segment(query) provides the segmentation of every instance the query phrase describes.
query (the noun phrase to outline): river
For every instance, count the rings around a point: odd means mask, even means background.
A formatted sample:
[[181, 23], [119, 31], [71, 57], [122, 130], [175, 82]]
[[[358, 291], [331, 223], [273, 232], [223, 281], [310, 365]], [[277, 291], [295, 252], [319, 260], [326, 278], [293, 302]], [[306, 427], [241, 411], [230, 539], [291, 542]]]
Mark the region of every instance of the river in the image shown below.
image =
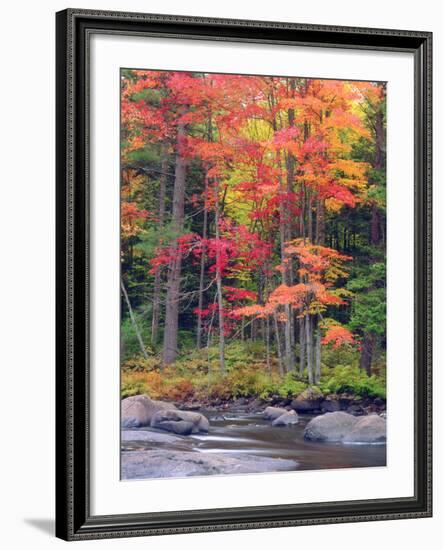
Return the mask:
[[[169, 441], [159, 444], [154, 441], [132, 441], [126, 437], [122, 444], [123, 454], [129, 457], [133, 451], [156, 451], [160, 448], [170, 451], [198, 453], [202, 456], [230, 456], [239, 459], [251, 456], [273, 459], [285, 459], [294, 461], [295, 466], [284, 469], [310, 470], [386, 466], [386, 444], [347, 444], [304, 441], [303, 429], [312, 417], [308, 415], [301, 416], [298, 424], [286, 427], [272, 427], [270, 422], [263, 419], [263, 415], [259, 413], [199, 411], [208, 416], [211, 426], [210, 432], [181, 437], [174, 437]], [[146, 477], [157, 477], [146, 472]]]

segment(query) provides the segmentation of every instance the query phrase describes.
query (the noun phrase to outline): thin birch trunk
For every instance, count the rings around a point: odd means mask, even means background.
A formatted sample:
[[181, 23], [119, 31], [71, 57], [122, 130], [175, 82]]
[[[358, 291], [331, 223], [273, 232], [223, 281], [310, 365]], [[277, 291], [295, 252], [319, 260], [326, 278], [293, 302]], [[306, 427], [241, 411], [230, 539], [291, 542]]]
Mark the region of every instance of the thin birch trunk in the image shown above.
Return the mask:
[[129, 297], [122, 279], [121, 280], [121, 288], [128, 308], [131, 321], [133, 325], [140, 348], [143, 355], [146, 360], [148, 357], [144, 345], [142, 337], [130, 303]]

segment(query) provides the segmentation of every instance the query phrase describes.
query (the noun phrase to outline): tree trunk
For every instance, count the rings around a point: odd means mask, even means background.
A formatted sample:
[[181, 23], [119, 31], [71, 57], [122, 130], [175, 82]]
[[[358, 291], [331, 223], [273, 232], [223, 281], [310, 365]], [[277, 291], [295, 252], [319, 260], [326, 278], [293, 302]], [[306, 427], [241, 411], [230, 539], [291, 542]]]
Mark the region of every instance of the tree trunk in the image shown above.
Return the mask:
[[[285, 220], [284, 227], [285, 237], [285, 241], [291, 241], [293, 237], [293, 229], [294, 221], [290, 213], [290, 206], [294, 190], [294, 180], [296, 163], [294, 155], [290, 151], [287, 153], [286, 170], [286, 198], [284, 206]], [[292, 305], [286, 305], [285, 310], [287, 318], [285, 329], [285, 336], [286, 344], [290, 347], [286, 354], [287, 366], [289, 371], [293, 371], [295, 367], [295, 360], [294, 345], [295, 341], [294, 334], [294, 313]], [[284, 282], [289, 286], [294, 285], [294, 278], [292, 262], [284, 253], [285, 260], [289, 260], [288, 264], [284, 266], [286, 273]], [[288, 120], [288, 127], [293, 127], [295, 120], [295, 112], [293, 108], [287, 110]], [[289, 94], [291, 98], [295, 98], [295, 78], [288, 79]]]
[[[279, 209], [279, 218], [280, 252], [282, 267], [282, 280], [283, 284], [290, 285], [288, 267], [285, 261], [286, 257], [285, 250], [285, 243], [288, 238], [289, 232], [288, 230], [290, 221], [287, 209], [287, 200], [285, 196], [285, 189], [283, 181], [281, 154], [279, 149], [277, 149], [276, 156], [278, 171], [279, 193], [280, 202]], [[285, 365], [287, 370], [294, 370], [293, 332], [292, 321], [292, 307], [288, 304], [284, 306], [286, 319], [285, 324], [284, 339], [285, 345], [284, 349], [285, 355]], [[269, 101], [272, 110], [275, 106], [275, 100], [272, 89]], [[274, 132], [278, 130], [277, 121], [274, 114], [272, 121]]]
[[[154, 347], [157, 343], [160, 313], [161, 281], [161, 270], [157, 269], [154, 280], [153, 300], [152, 309], [151, 336], [151, 343]], [[161, 167], [160, 183], [159, 190], [158, 219], [158, 227], [160, 231], [164, 225], [166, 188], [168, 165], [168, 160], [165, 147], [162, 152], [163, 156]]]
[[[197, 331], [197, 349], [201, 349], [202, 345], [202, 312], [203, 302], [205, 270], [206, 258], [206, 245], [203, 241], [200, 263], [200, 276], [199, 283], [198, 306]], [[208, 216], [206, 200], [207, 200], [207, 176], [205, 179], [204, 210], [203, 215], [203, 232], [202, 236], [204, 242], [207, 238], [207, 232]]]
[[314, 381], [313, 373], [312, 340], [312, 335], [311, 318], [309, 312], [305, 316], [305, 327], [306, 349], [307, 362], [308, 380], [309, 384], [312, 385]]
[[316, 212], [316, 244], [324, 246], [325, 242], [325, 207], [323, 199], [317, 199]]
[[308, 238], [310, 243], [313, 243], [313, 229], [312, 208], [312, 190], [310, 189], [308, 194], [307, 215], [307, 223], [308, 229], [307, 227]]
[[269, 320], [269, 316], [267, 316], [266, 319], [266, 323], [265, 327], [266, 335], [265, 339], [266, 343], [266, 361], [267, 367], [270, 373], [272, 374], [272, 370], [270, 356], [270, 331]]
[[[384, 124], [382, 111], [379, 109], [376, 114], [375, 125], [375, 156], [373, 165], [375, 170], [381, 170], [384, 163]], [[377, 246], [380, 242], [380, 211], [378, 206], [374, 201], [371, 211], [371, 244]]]
[[303, 318], [299, 320], [299, 331], [300, 353], [300, 363], [299, 370], [300, 376], [304, 376], [305, 364], [305, 356], [306, 356], [305, 352], [306, 348], [305, 329], [305, 321]]
[[301, 209], [299, 221], [299, 233], [301, 238], [305, 239], [306, 235], [305, 222], [306, 198], [306, 188], [304, 183], [301, 183], [300, 189], [301, 195]]
[[284, 376], [285, 372], [281, 344], [277, 316], [274, 312], [273, 318], [274, 322], [274, 327], [276, 342], [277, 351], [279, 367], [279, 372], [281, 376]]
[[[174, 362], [177, 356], [178, 323], [180, 290], [182, 257], [178, 249], [176, 240], [172, 246], [173, 250], [173, 258], [169, 264], [168, 273], [166, 302], [165, 315], [165, 325], [163, 351], [163, 363], [167, 365]], [[177, 147], [172, 212], [172, 229], [177, 236], [183, 231], [184, 223], [184, 207], [186, 174], [186, 162], [183, 156], [182, 148], [185, 137], [185, 130], [183, 125], [179, 125], [177, 129]]]
[[362, 349], [360, 359], [360, 369], [364, 370], [370, 377], [372, 368], [372, 360], [374, 351], [374, 347], [375, 341], [374, 336], [369, 333], [365, 333], [363, 339]]
[[315, 374], [314, 379], [315, 383], [319, 383], [321, 376], [321, 332], [320, 328], [317, 323], [316, 333], [315, 350]]
[[146, 352], [141, 334], [133, 312], [127, 292], [122, 279], [121, 280], [121, 288], [128, 308], [130, 316], [131, 321], [133, 325], [140, 348], [143, 355], [145, 359], [149, 358]]
[[219, 346], [220, 368], [222, 374], [225, 374], [226, 370], [225, 365], [225, 347], [224, 324], [223, 298], [222, 293], [222, 280], [220, 262], [220, 216], [219, 193], [218, 183], [215, 192], [216, 193], [215, 208], [215, 225], [216, 247], [216, 275], [217, 295], [218, 305], [219, 327]]
[[[287, 239], [289, 222], [286, 201], [284, 197], [285, 191], [283, 184], [281, 172], [281, 166], [280, 153], [278, 150], [277, 155], [277, 162], [279, 166], [279, 173], [280, 209], [279, 208], [280, 219], [279, 223], [280, 241], [280, 251], [282, 267], [282, 274], [283, 284], [290, 286], [290, 281], [289, 270], [286, 262], [287, 258], [285, 250], [285, 243]], [[292, 309], [289, 304], [285, 304], [284, 308], [286, 317], [285, 324], [285, 358], [286, 368], [289, 372], [294, 369], [294, 357], [292, 335], [292, 325], [291, 321], [292, 317]]]

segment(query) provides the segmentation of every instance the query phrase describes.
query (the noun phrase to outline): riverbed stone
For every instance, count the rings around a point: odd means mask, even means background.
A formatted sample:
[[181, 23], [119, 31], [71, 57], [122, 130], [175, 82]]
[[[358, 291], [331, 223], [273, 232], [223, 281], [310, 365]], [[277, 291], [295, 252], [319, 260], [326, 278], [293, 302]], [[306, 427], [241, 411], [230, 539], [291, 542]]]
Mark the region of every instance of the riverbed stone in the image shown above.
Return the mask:
[[365, 411], [361, 405], [357, 403], [351, 403], [347, 409], [347, 411], [346, 412], [353, 415], [354, 416], [361, 416], [365, 414]]
[[167, 444], [175, 444], [181, 441], [181, 438], [179, 436], [175, 435], [142, 428], [143, 429], [134, 429], [122, 430], [121, 435], [121, 442], [142, 442], [146, 443]]
[[258, 473], [282, 471], [289, 471], [297, 469], [298, 463], [294, 460], [251, 455], [240, 455], [216, 453], [203, 453], [162, 449], [122, 452], [122, 479], [131, 479], [179, 477], [227, 474]]
[[326, 398], [321, 402], [320, 407], [321, 411], [324, 413], [331, 412], [335, 412], [340, 410], [340, 405], [337, 399], [330, 399]]
[[291, 408], [297, 412], [304, 413], [311, 413], [314, 411], [320, 411], [321, 407], [321, 404], [323, 400], [323, 396], [321, 392], [317, 390], [311, 388], [307, 388], [300, 394], [296, 398], [292, 400], [290, 404]]
[[134, 428], [146, 426], [149, 426], [152, 418], [157, 412], [165, 410], [174, 410], [176, 407], [171, 403], [154, 400], [145, 395], [137, 395], [123, 399], [121, 403], [121, 423], [124, 428]]
[[278, 417], [272, 421], [272, 426], [278, 427], [281, 426], [287, 426], [296, 424], [299, 422], [299, 418], [297, 414], [293, 409], [292, 411], [288, 411]]
[[308, 440], [317, 441], [335, 442], [340, 441], [351, 431], [358, 419], [352, 415], [341, 411], [329, 413], [313, 418], [306, 426], [304, 432], [304, 438]]
[[291, 408], [300, 413], [310, 413], [317, 410], [321, 409], [321, 399], [301, 399], [297, 398], [291, 401]]
[[343, 441], [346, 443], [378, 443], [386, 441], [386, 420], [375, 413], [358, 419], [350, 431], [344, 436]]
[[288, 412], [287, 411], [287, 410], [283, 408], [277, 407], [267, 406], [269, 407], [266, 407], [263, 414], [264, 414], [264, 419], [270, 420], [272, 421], [283, 415]]
[[158, 423], [156, 427], [180, 435], [189, 435], [193, 432], [194, 428], [194, 424], [192, 422], [184, 421], [165, 421]]
[[345, 393], [339, 395], [339, 399], [340, 409], [344, 411], [348, 411], [347, 410], [355, 401], [355, 396], [351, 394], [347, 394]]
[[262, 399], [258, 397], [257, 397], [250, 402], [247, 408], [249, 411], [253, 412], [260, 411], [263, 407], [265, 403], [266, 402]]
[[[200, 413], [173, 409], [171, 410], [160, 410], [151, 418], [151, 427], [155, 428], [164, 429], [168, 431], [172, 431], [175, 433], [184, 433], [175, 431], [176, 430], [181, 429], [174, 425], [172, 430], [169, 422], [183, 422], [192, 424], [192, 430], [188, 433], [208, 432], [210, 427], [208, 419]], [[185, 427], [182, 429], [186, 431]]]

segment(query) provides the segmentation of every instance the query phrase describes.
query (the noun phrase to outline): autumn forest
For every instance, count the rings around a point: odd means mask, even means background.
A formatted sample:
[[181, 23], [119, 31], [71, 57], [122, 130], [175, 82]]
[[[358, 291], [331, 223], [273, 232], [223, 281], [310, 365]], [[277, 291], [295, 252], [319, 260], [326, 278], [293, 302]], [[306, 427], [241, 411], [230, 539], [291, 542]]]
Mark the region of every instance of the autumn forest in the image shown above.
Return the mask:
[[121, 73], [121, 330], [122, 398], [142, 394], [176, 403], [220, 404], [242, 399], [258, 399], [265, 403], [286, 403], [298, 396], [350, 396], [353, 400], [386, 399], [386, 87], [384, 83], [330, 80], [301, 77], [235, 75], [123, 69]]

